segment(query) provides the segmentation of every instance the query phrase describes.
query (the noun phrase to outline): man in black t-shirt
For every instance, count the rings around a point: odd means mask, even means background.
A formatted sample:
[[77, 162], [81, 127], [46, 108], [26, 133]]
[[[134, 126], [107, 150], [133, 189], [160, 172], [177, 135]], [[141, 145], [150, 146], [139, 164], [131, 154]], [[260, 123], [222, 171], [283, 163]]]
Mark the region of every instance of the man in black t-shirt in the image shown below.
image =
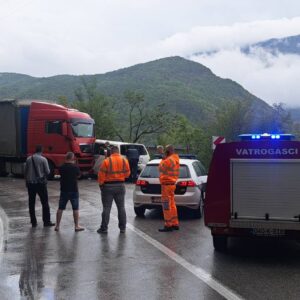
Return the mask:
[[67, 202], [70, 200], [72, 207], [75, 226], [75, 230], [76, 232], [85, 230], [79, 226], [79, 197], [77, 180], [80, 175], [80, 171], [78, 167], [74, 163], [74, 153], [69, 151], [66, 155], [66, 159], [64, 164], [59, 168], [60, 178], [60, 194], [59, 207], [57, 211], [55, 231], [59, 231], [59, 227], [63, 212], [66, 207]]

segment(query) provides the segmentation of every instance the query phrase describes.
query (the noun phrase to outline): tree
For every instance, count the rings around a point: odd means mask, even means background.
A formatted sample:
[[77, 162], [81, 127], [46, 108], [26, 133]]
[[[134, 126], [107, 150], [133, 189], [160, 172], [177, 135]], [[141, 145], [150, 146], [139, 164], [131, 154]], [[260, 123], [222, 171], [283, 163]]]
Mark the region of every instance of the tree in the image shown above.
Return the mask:
[[194, 137], [195, 132], [195, 128], [184, 115], [177, 115], [173, 117], [172, 126], [170, 126], [168, 131], [163, 134], [159, 136], [157, 140], [159, 144], [173, 144], [177, 146], [183, 147], [186, 153], [190, 153], [191, 149], [191, 147]]
[[58, 98], [58, 102], [61, 106], [62, 105], [66, 107], [70, 107], [70, 104], [66, 96], [59, 96]]
[[99, 93], [96, 89], [96, 82], [89, 83], [82, 79], [82, 88], [76, 90], [75, 92], [76, 100], [72, 103], [72, 107], [87, 113], [94, 119], [95, 123], [95, 132], [97, 138], [106, 139], [113, 139], [115, 135], [115, 114], [113, 110], [114, 104], [114, 100], [111, 98], [103, 95]]
[[293, 123], [290, 112], [288, 112], [285, 108], [283, 103], [274, 103], [272, 107], [273, 109], [270, 114], [266, 116], [263, 123], [265, 128], [266, 128], [265, 132], [284, 133], [288, 133], [292, 132], [293, 128]]
[[166, 145], [167, 144], [173, 144], [176, 148], [180, 147], [184, 147], [183, 152], [188, 153], [195, 154], [207, 168], [211, 158], [212, 153], [211, 144], [211, 137], [208, 129], [203, 129], [199, 124], [193, 125], [186, 117], [181, 115], [177, 115], [173, 122], [172, 127], [165, 133], [159, 136], [157, 140], [158, 144]]
[[124, 93], [125, 103], [122, 113], [122, 117], [125, 116], [125, 119], [120, 120], [120, 125], [116, 132], [117, 136], [123, 141], [126, 141], [135, 143], [146, 138], [150, 136], [152, 137], [161, 133], [167, 130], [171, 125], [173, 120], [173, 116], [168, 112], [167, 112], [164, 104], [159, 104], [153, 108], [148, 107], [145, 101], [144, 95], [142, 93], [130, 91]]
[[211, 135], [220, 136], [224, 136], [229, 141], [236, 140], [237, 136], [247, 130], [249, 122], [248, 120], [252, 118], [249, 114], [249, 106], [245, 103], [239, 102], [237, 103], [228, 103], [217, 110], [216, 117], [216, 123], [212, 125], [211, 131]]

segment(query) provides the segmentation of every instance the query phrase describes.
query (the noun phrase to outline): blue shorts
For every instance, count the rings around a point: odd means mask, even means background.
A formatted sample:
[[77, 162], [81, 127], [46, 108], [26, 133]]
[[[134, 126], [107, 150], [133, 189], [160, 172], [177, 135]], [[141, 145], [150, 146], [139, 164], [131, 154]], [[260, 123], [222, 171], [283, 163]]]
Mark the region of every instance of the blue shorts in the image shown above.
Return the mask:
[[60, 210], [64, 210], [66, 207], [68, 201], [70, 200], [72, 207], [73, 210], [78, 210], [79, 208], [79, 193], [77, 192], [65, 192], [61, 191], [60, 196], [59, 204], [59, 208]]

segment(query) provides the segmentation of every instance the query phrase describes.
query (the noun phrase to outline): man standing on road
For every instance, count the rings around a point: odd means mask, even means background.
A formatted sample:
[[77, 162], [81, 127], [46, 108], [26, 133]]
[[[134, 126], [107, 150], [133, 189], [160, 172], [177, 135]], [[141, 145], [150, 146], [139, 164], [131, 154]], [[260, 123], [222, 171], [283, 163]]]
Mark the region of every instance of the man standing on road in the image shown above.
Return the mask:
[[130, 176], [129, 180], [134, 183], [136, 182], [138, 175], [138, 169], [139, 155], [140, 157], [139, 152], [136, 148], [130, 147], [129, 148], [127, 151], [126, 155], [129, 162], [130, 170]]
[[174, 149], [172, 145], [166, 145], [165, 158], [160, 161], [159, 167], [161, 188], [162, 198], [162, 205], [164, 217], [165, 225], [163, 228], [159, 229], [160, 232], [170, 232], [174, 230], [179, 230], [179, 224], [177, 212], [177, 208], [175, 202], [175, 196], [176, 182], [179, 176], [179, 170], [180, 166], [179, 161], [179, 156], [174, 153]]
[[56, 224], [55, 231], [59, 231], [60, 222], [62, 217], [63, 211], [66, 207], [67, 202], [70, 200], [72, 207], [73, 211], [73, 215], [75, 227], [75, 232], [83, 231], [85, 229], [79, 226], [79, 198], [77, 178], [80, 177], [80, 171], [78, 167], [74, 163], [74, 153], [69, 151], [66, 155], [66, 159], [64, 164], [59, 168], [59, 172], [61, 177], [60, 180], [61, 191], [60, 194], [59, 207], [57, 211], [56, 218]]
[[29, 211], [32, 227], [37, 227], [37, 220], [35, 214], [35, 206], [36, 194], [39, 195], [42, 206], [44, 227], [54, 226], [55, 224], [51, 222], [50, 217], [50, 211], [48, 202], [47, 179], [48, 174], [49, 175], [50, 171], [47, 159], [41, 155], [43, 150], [41, 145], [37, 145], [35, 153], [31, 156], [27, 158], [25, 166], [25, 176], [26, 184], [28, 192], [29, 200]]
[[111, 146], [111, 156], [105, 159], [100, 167], [98, 175], [98, 180], [100, 188], [103, 207], [101, 227], [96, 231], [101, 234], [106, 232], [107, 234], [111, 208], [113, 200], [115, 201], [118, 210], [119, 228], [121, 233], [125, 233], [126, 227], [125, 195], [125, 186], [124, 184], [125, 178], [129, 177], [130, 173], [130, 170], [128, 161], [120, 155], [118, 146]]

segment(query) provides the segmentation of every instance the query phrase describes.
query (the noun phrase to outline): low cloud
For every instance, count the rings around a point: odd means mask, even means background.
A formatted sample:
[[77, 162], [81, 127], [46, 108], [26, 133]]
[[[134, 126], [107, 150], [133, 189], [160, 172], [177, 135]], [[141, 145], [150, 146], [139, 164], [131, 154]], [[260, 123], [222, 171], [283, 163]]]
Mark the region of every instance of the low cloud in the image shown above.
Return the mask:
[[186, 32], [178, 33], [163, 40], [156, 46], [160, 51], [166, 53], [176, 51], [184, 55], [188, 55], [200, 52], [215, 51], [227, 49], [233, 49], [237, 47], [241, 47], [271, 38], [280, 38], [300, 34], [300, 17], [289, 19], [284, 18], [276, 20], [271, 20], [257, 21], [245, 23], [234, 23], [233, 25], [221, 26], [203, 26], [195, 27]]
[[[251, 92], [271, 104], [275, 102], [284, 102], [290, 105], [297, 105], [300, 94], [297, 80], [300, 68], [299, 56], [283, 55], [274, 58], [267, 53], [257, 52], [249, 56], [240, 52], [240, 47], [272, 38], [279, 38], [299, 34], [300, 17], [296, 17], [300, 6], [299, 1], [293, 0], [283, 9], [284, 4], [278, 0], [254, 1], [188, 0], [184, 2], [177, 0], [158, 1], [130, 0], [125, 2], [120, 0], [104, 1], [91, 0], [87, 3], [79, 0], [53, 1], [21, 0], [3, 1], [0, 14], [1, 25], [0, 30], [0, 71], [24, 73], [35, 76], [49, 76], [59, 74], [87, 74], [102, 73], [169, 56], [179, 55], [199, 62], [210, 68], [216, 75], [232, 79], [241, 84]], [[213, 50], [211, 55], [203, 54]]]
[[234, 50], [222, 50], [214, 54], [210, 55], [193, 56], [191, 59], [207, 66], [216, 74], [224, 78], [229, 78], [236, 81], [249, 91], [270, 104], [282, 102], [291, 107], [300, 106], [300, 90], [299, 86], [300, 70], [300, 56], [296, 55], [282, 55], [274, 56], [263, 50], [259, 49], [250, 55], [243, 54], [238, 48]]
[[300, 17], [291, 19], [287, 19], [260, 21], [245, 23], [237, 23], [230, 26], [220, 26], [196, 27], [185, 33], [179, 33], [166, 39], [155, 46], [157, 53], [164, 53], [165, 56], [172, 55], [180, 55], [200, 63], [208, 67], [217, 75], [224, 78], [229, 78], [239, 83], [252, 93], [264, 100], [270, 104], [282, 102], [290, 106], [300, 106], [300, 90], [298, 81], [300, 77], [300, 55], [288, 55], [280, 54], [275, 56], [261, 49], [255, 49], [248, 55], [240, 51], [241, 48], [258, 42], [273, 38], [280, 38], [300, 34]]

